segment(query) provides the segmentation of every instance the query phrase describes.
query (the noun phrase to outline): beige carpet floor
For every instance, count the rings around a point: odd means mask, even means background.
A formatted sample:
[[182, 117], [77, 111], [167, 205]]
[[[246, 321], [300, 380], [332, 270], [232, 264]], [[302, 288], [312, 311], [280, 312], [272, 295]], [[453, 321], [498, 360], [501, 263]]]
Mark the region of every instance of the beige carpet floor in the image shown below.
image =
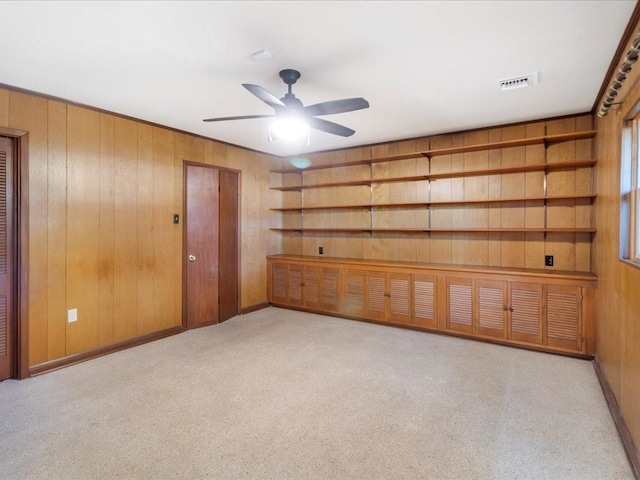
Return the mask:
[[0, 384], [0, 479], [554, 479], [632, 479], [631, 471], [590, 362], [462, 339], [272, 308], [234, 318], [220, 325], [198, 329], [23, 381], [8, 380]]

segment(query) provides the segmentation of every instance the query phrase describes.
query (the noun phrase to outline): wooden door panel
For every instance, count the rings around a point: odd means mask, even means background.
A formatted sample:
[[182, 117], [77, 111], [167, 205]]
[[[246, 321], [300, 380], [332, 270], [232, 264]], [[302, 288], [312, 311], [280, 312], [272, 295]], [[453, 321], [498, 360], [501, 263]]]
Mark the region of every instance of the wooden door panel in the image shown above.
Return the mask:
[[328, 312], [341, 312], [340, 291], [340, 270], [337, 268], [333, 268], [323, 267], [322, 270], [321, 293], [321, 309]]
[[219, 294], [220, 301], [219, 310], [219, 322], [223, 321], [238, 315], [239, 311], [239, 254], [238, 250], [239, 236], [238, 226], [239, 218], [238, 213], [239, 187], [239, 173], [228, 170], [219, 170], [220, 189], [219, 196]]
[[449, 277], [447, 280], [447, 328], [453, 330], [470, 333], [473, 333], [473, 312], [472, 301], [473, 283], [471, 279], [461, 278], [453, 278]]
[[11, 140], [3, 137], [0, 140], [0, 381], [13, 376], [15, 365], [14, 353], [15, 331], [13, 320], [13, 277], [14, 273], [13, 264], [13, 183], [13, 150]]
[[286, 304], [287, 296], [287, 282], [288, 284], [287, 275], [288, 265], [283, 263], [273, 263], [272, 268], [272, 273], [271, 278], [272, 286], [271, 290], [272, 294], [271, 303]]
[[546, 344], [550, 346], [580, 351], [582, 346], [582, 329], [581, 320], [582, 300], [581, 287], [551, 285], [547, 285], [545, 298]]
[[510, 301], [511, 315], [509, 333], [509, 338], [515, 340], [535, 344], [542, 344], [542, 330], [543, 308], [542, 301], [543, 297], [541, 284], [530, 284], [513, 282], [510, 288]]
[[383, 321], [386, 320], [386, 302], [387, 292], [386, 288], [387, 278], [387, 274], [380, 272], [368, 271], [366, 275], [366, 314], [367, 318]]
[[478, 334], [488, 336], [499, 338], [506, 338], [507, 334], [506, 325], [507, 310], [506, 299], [506, 283], [499, 281], [489, 281], [481, 280], [477, 282], [477, 323], [476, 330]]
[[304, 267], [301, 265], [293, 264], [288, 266], [287, 288], [288, 286], [287, 304], [294, 306], [303, 306], [303, 277]]
[[437, 328], [436, 304], [436, 277], [428, 275], [413, 275], [413, 280], [412, 284], [413, 292], [413, 316], [412, 323], [417, 325], [435, 329]]
[[389, 307], [388, 320], [395, 323], [408, 324], [411, 322], [411, 276], [408, 274], [400, 274], [390, 273], [388, 279]]
[[322, 271], [321, 267], [317, 267], [305, 266], [304, 269], [303, 290], [304, 294], [304, 307], [312, 309], [320, 309], [321, 303], [321, 285]]
[[365, 317], [365, 271], [359, 270], [347, 270], [346, 277], [346, 287], [345, 310], [345, 314], [349, 316], [360, 317]]
[[219, 271], [218, 266], [219, 243], [218, 239], [219, 203], [219, 173], [217, 169], [187, 165], [186, 173], [186, 253], [188, 257], [185, 263], [186, 273], [186, 307], [187, 327], [192, 328], [218, 322]]

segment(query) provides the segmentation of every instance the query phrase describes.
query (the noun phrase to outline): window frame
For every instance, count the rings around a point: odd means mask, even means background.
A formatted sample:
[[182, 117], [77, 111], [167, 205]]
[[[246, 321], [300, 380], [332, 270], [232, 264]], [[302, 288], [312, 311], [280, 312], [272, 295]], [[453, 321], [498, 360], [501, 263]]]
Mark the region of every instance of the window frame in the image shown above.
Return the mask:
[[620, 259], [640, 267], [640, 102], [632, 111], [624, 124], [620, 178]]

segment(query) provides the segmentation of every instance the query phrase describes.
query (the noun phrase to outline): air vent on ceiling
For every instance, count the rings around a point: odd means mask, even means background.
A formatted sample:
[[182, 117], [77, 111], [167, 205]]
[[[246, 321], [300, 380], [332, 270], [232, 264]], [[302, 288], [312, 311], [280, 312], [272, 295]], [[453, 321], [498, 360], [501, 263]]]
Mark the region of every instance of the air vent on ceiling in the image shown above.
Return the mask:
[[529, 74], [521, 76], [503, 80], [499, 82], [502, 91], [506, 91], [530, 86], [538, 83], [538, 72], [534, 72]]

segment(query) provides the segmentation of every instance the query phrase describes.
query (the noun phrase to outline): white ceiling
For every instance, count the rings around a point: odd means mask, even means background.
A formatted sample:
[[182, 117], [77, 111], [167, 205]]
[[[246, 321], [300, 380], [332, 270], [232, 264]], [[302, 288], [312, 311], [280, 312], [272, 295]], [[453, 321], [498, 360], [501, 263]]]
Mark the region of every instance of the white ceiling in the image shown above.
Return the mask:
[[[1, 2], [0, 83], [43, 93], [277, 155], [284, 155], [346, 147], [590, 111], [636, 1], [562, 1], [386, 1], [131, 2]], [[342, 98], [364, 96], [371, 105], [370, 109], [322, 117], [357, 130], [353, 137], [344, 138], [313, 130], [309, 145], [268, 141], [269, 119], [257, 119], [203, 124], [202, 119], [211, 117], [270, 113], [274, 111], [240, 86], [242, 82], [261, 85], [281, 98], [287, 90], [277, 74], [283, 68], [299, 69], [303, 75], [292, 91], [307, 105]], [[501, 93], [498, 80], [540, 71], [540, 83], [529, 87]], [[270, 60], [254, 60], [249, 54], [265, 48], [274, 54]]]

